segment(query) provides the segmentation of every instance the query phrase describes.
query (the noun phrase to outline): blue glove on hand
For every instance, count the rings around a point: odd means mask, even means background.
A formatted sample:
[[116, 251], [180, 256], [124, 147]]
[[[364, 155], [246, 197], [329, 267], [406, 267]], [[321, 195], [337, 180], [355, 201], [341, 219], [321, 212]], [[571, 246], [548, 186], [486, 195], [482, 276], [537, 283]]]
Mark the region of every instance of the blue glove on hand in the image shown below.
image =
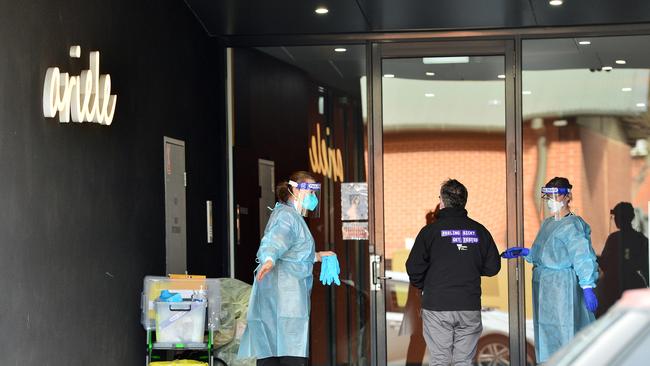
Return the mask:
[[322, 263], [321, 267], [320, 280], [323, 285], [330, 285], [333, 283], [340, 286], [340, 278], [339, 280], [340, 269], [338, 261], [336, 255], [331, 255], [322, 257]]
[[339, 280], [340, 268], [339, 263], [336, 255], [332, 256], [326, 256], [328, 264], [328, 273], [329, 275], [327, 284], [330, 285], [333, 283], [337, 284], [335, 285], [340, 285], [340, 278]]
[[327, 256], [321, 258], [320, 282], [324, 285], [326, 285], [329, 280], [331, 285], [330, 274], [330, 267], [329, 263], [330, 263]]
[[521, 256], [526, 256], [528, 255], [530, 251], [528, 248], [518, 247], [511, 247], [501, 254], [501, 257], [508, 259], [513, 259], [517, 258]]
[[595, 313], [598, 307], [598, 301], [596, 296], [593, 290], [593, 288], [583, 288], [583, 293], [586, 307], [590, 312]]

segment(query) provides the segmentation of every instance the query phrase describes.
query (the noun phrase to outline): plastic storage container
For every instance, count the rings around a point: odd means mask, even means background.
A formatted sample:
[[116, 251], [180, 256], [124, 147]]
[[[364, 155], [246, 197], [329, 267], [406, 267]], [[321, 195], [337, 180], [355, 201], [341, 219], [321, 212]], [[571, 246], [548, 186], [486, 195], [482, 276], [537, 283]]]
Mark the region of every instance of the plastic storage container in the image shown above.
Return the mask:
[[159, 301], [155, 302], [156, 314], [156, 341], [162, 343], [200, 343], [204, 342], [205, 320], [207, 301], [202, 301], [164, 302]]
[[183, 278], [173, 278], [154, 276], [146, 276], [143, 282], [143, 289], [141, 303], [141, 322], [145, 330], [156, 330], [157, 311], [156, 304], [163, 289], [173, 293], [178, 293], [186, 300], [195, 299], [208, 300], [207, 308], [208, 307], [207, 321], [208, 329], [213, 330], [220, 328], [221, 306], [221, 285], [219, 279]]

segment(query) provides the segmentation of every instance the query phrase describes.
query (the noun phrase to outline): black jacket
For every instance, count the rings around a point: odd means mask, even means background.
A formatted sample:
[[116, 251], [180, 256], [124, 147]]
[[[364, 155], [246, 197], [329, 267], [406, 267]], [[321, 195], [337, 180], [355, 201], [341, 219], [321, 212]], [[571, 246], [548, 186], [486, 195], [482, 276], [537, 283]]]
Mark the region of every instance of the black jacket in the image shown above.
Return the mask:
[[446, 208], [441, 210], [438, 221], [424, 227], [419, 233], [406, 263], [406, 268], [412, 284], [416, 287], [423, 290], [422, 307], [428, 310], [443, 311], [481, 310], [481, 276], [494, 276], [499, 272], [501, 265], [500, 255], [491, 235], [483, 225], [467, 217], [467, 210], [457, 208]]

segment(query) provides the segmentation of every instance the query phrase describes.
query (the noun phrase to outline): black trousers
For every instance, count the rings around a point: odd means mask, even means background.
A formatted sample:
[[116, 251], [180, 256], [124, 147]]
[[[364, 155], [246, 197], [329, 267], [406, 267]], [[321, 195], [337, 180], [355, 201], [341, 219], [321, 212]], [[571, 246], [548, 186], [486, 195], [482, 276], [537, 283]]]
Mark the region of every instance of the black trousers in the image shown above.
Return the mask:
[[287, 356], [282, 357], [273, 357], [258, 359], [256, 363], [257, 366], [308, 366], [308, 358], [301, 357]]

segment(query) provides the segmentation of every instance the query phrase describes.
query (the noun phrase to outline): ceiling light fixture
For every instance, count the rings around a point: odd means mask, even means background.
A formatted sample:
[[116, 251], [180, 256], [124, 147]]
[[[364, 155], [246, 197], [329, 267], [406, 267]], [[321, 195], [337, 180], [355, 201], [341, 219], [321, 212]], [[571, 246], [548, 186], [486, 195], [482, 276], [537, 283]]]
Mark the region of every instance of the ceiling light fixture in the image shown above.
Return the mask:
[[330, 11], [327, 8], [323, 7], [319, 7], [315, 9], [315, 13], [320, 14], [318, 15], [323, 15], [328, 13]]
[[549, 3], [550, 5], [555, 6], [559, 6], [563, 4], [563, 0], [550, 0]]
[[336, 52], [343, 53], [341, 52], [345, 52], [348, 50], [345, 48], [335, 48], [334, 51]]
[[609, 71], [613, 70], [613, 67], [609, 66], [606, 66], [602, 67], [602, 70], [605, 71]]
[[505, 79], [506, 75], [505, 77], [505, 74], [500, 74], [496, 76], [500, 79]]
[[497, 106], [501, 104], [501, 101], [498, 99], [488, 100], [488, 105], [493, 106]]
[[522, 94], [525, 95], [530, 95], [533, 93], [530, 91], [522, 91]]
[[429, 76], [433, 76], [436, 74], [433, 72], [426, 72], [426, 75]]
[[644, 103], [638, 103], [637, 102], [636, 107], [640, 107], [643, 108], [641, 107], [646, 107], [646, 104]]
[[393, 78], [396, 76], [393, 74], [384, 74], [383, 77], [386, 78]]
[[563, 127], [568, 125], [568, 121], [566, 120], [555, 120], [554, 122], [553, 120], [553, 125], [557, 127]]
[[425, 93], [424, 96], [430, 98], [435, 97], [435, 94], [433, 93]]
[[469, 63], [469, 57], [465, 56], [460, 56], [462, 57], [424, 57], [422, 60], [424, 64], [448, 64], [465, 63]]
[[592, 43], [589, 41], [579, 41], [578, 43], [581, 45], [589, 45]]
[[628, 92], [632, 91], [632, 88], [628, 87], [625, 87], [620, 90], [624, 92]]
[[620, 60], [616, 60], [615, 63], [621, 65], [627, 64], [626, 63], [626, 61], [621, 59]]

